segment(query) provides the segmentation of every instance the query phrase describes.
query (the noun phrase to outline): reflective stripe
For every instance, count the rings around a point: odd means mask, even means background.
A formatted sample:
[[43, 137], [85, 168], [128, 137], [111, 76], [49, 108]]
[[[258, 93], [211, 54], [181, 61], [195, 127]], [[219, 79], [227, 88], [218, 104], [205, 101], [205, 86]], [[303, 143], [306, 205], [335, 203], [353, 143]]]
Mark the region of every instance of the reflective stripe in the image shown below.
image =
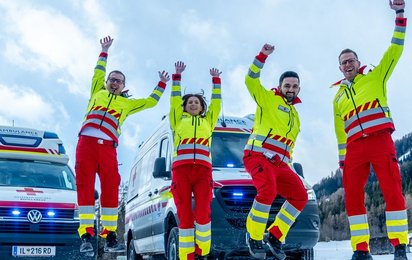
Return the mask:
[[[369, 109], [361, 112], [356, 115], [356, 114], [351, 117], [347, 120], [346, 119], [344, 127], [345, 129], [351, 125], [354, 122], [358, 120], [358, 116], [360, 119], [367, 116], [381, 113], [385, 112], [389, 112], [389, 108], [387, 107], [382, 107], [382, 108], [378, 107], [376, 108]], [[383, 109], [383, 112], [382, 110]]]
[[79, 206], [79, 213], [82, 214], [93, 214], [95, 213], [95, 209], [94, 206]]
[[263, 63], [257, 59], [255, 58], [253, 62], [253, 66], [254, 65], [259, 68], [262, 69], [264, 65], [264, 63]]
[[364, 229], [360, 230], [351, 230], [351, 236], [360, 236], [369, 235], [369, 229]]
[[282, 154], [278, 153], [268, 149], [256, 146], [253, 147], [253, 149], [252, 149], [252, 145], [247, 144], [245, 147], [245, 150], [249, 150], [262, 153], [266, 152], [270, 152], [278, 155], [283, 162], [288, 164], [289, 162], [290, 164], [290, 159]]
[[194, 246], [194, 241], [192, 242], [180, 242], [179, 240], [179, 248], [193, 248]]
[[344, 155], [339, 155], [339, 159], [340, 161], [344, 161], [346, 156]]
[[196, 230], [196, 231], [205, 232], [210, 231], [211, 227], [211, 223], [210, 222], [208, 223], [203, 225], [195, 223], [197, 224], [195, 224]]
[[154, 90], [154, 91], [158, 91], [162, 93], [163, 93], [165, 89], [161, 87], [160, 87], [157, 85]]
[[92, 115], [97, 115], [104, 116], [106, 118], [110, 119], [116, 126], [118, 123], [118, 117], [120, 116], [117, 117], [109, 112], [109, 111], [94, 109], [87, 114], [87, 116]]
[[95, 69], [100, 70], [104, 72], [106, 71], [106, 70], [105, 66], [100, 65], [96, 65]]
[[156, 100], [157, 101], [161, 100], [160, 99], [160, 96], [154, 93], [152, 93], [151, 92], [150, 97]]
[[102, 206], [101, 213], [103, 215], [116, 215], [117, 217], [118, 213], [118, 209], [117, 207], [115, 208], [103, 208]]
[[406, 232], [408, 231], [408, 227], [407, 225], [404, 225], [400, 226], [387, 226], [387, 231], [390, 232]]
[[254, 209], [261, 212], [268, 213], [270, 211], [271, 205], [268, 205], [257, 202], [259, 201], [254, 200], [252, 207]]
[[211, 240], [211, 235], [205, 236], [200, 236], [196, 235], [196, 240], [202, 242], [207, 242]]
[[80, 225], [82, 225], [93, 226], [94, 224], [94, 219], [89, 219], [81, 218], [79, 215], [80, 221]]
[[283, 221], [283, 222], [289, 226], [290, 226], [295, 222], [291, 220], [286, 216], [282, 214], [278, 214], [277, 217], [278, 218]]
[[346, 149], [346, 143], [344, 144], [338, 144], [338, 148], [339, 150]]
[[406, 32], [406, 27], [402, 26], [395, 26], [395, 32], [399, 32], [404, 33]]
[[180, 229], [179, 227], [179, 236], [186, 237], [190, 236], [194, 236], [194, 231], [193, 227], [192, 229]]
[[287, 201], [286, 200], [282, 206], [282, 208], [294, 218], [296, 219], [296, 218], [300, 213], [300, 211], [298, 210], [291, 204]]
[[248, 74], [249, 77], [253, 78], [253, 79], [261, 77], [260, 76], [260, 72], [256, 73], [255, 73], [249, 69]]
[[392, 44], [401, 45], [403, 46], [404, 44], [404, 39], [401, 39], [393, 37], [391, 42]]
[[221, 94], [212, 94], [212, 99], [221, 99]]
[[209, 146], [202, 145], [200, 144], [195, 144], [191, 143], [193, 144], [180, 144], [177, 148], [178, 151], [191, 149], [202, 150], [208, 152], [210, 152], [210, 150]]
[[386, 218], [387, 221], [392, 220], [403, 220], [407, 219], [407, 215], [406, 210], [403, 210], [399, 211], [387, 211], [385, 212]]
[[267, 218], [260, 217], [256, 216], [252, 213], [252, 210], [249, 214], [250, 219], [255, 222], [263, 224], [266, 224], [267, 222]]
[[118, 140], [119, 134], [116, 129], [113, 128], [113, 126], [106, 122], [99, 119], [94, 118], [92, 119], [86, 119], [88, 120], [84, 121], [83, 126], [85, 126], [87, 124], [94, 124], [98, 126], [100, 126], [106, 129]]
[[367, 215], [364, 214], [360, 215], [350, 216], [348, 217], [350, 225], [363, 224], [368, 223], [367, 220]]
[[[381, 118], [373, 120], [363, 123], [362, 124], [363, 129], [365, 129], [376, 126], [385, 124], [386, 123], [393, 123], [392, 119], [385, 117], [386, 118]], [[359, 125], [349, 130], [349, 132], [347, 134], [347, 138], [348, 138], [362, 131], [362, 129]]]
[[181, 84], [180, 85], [181, 81], [180, 80], [178, 81], [173, 81], [172, 85], [173, 83], [173, 86], [180, 86]]
[[213, 84], [213, 89], [221, 89], [221, 84]]
[[174, 158], [173, 162], [175, 162], [183, 160], [193, 159], [207, 161], [205, 162], [211, 163], [211, 161], [210, 157], [200, 154], [184, 154], [182, 155], [178, 155]]
[[102, 224], [103, 226], [107, 226], [116, 227], [117, 225], [117, 219], [116, 221], [112, 221], [102, 220]]
[[181, 91], [172, 91], [171, 94], [171, 96], [181, 96]]
[[285, 150], [290, 153], [291, 147], [285, 143], [282, 142], [271, 138], [255, 134], [251, 134], [253, 135], [250, 135], [249, 139], [254, 139], [263, 142], [265, 139], [265, 143], [275, 146], [283, 150]]

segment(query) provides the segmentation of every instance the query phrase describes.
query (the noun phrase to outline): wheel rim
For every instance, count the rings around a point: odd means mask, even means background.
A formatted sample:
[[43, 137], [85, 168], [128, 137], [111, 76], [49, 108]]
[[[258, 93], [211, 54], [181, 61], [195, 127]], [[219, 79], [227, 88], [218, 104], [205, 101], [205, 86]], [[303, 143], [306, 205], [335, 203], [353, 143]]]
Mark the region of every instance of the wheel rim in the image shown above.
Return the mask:
[[174, 260], [178, 258], [177, 257], [176, 253], [177, 255], [176, 242], [174, 238], [170, 241], [169, 248], [169, 255], [168, 259]]

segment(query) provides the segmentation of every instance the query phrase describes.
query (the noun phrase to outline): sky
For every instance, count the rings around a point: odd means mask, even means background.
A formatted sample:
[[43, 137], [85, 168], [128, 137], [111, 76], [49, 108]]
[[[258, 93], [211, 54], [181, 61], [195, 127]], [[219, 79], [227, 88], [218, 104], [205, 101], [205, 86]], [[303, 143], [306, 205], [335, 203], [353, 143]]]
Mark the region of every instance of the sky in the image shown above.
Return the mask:
[[[302, 104], [296, 105], [301, 121], [301, 131], [296, 143], [293, 156], [295, 161], [302, 163], [305, 176], [309, 183], [315, 184], [335, 171], [338, 165], [337, 145], [334, 132], [332, 102], [336, 89], [330, 88], [331, 84], [341, 79], [342, 75], [338, 68], [338, 55], [343, 48], [350, 48], [356, 51], [362, 64], [377, 65], [390, 43], [393, 31], [395, 14], [386, 0], [304, 1], [268, 0], [212, 0], [204, 1], [176, 0], [172, 1], [108, 0], [62, 0], [58, 1], [38, 0], [0, 0], [0, 93], [0, 125], [11, 125], [56, 131], [64, 142], [73, 168], [78, 132], [82, 123], [89, 97], [89, 91], [94, 67], [101, 49], [99, 40], [108, 35], [115, 39], [109, 51], [107, 71], [120, 70], [127, 76], [126, 88], [134, 98], [147, 97], [158, 82], [158, 71], [165, 70], [172, 74], [174, 70], [174, 62], [181, 60], [187, 65], [182, 77], [182, 86], [186, 93], [199, 92], [203, 89], [208, 100], [212, 86], [209, 69], [215, 67], [222, 71], [222, 87], [223, 111], [226, 116], [244, 116], [255, 112], [255, 105], [244, 84], [244, 78], [252, 61], [265, 42], [275, 45], [275, 51], [267, 60], [261, 74], [261, 82], [267, 89], [276, 87], [280, 74], [287, 70], [294, 70], [300, 75]], [[159, 124], [163, 115], [169, 112], [170, 82], [157, 107], [129, 116], [123, 125], [118, 150], [119, 170], [122, 176], [122, 181], [126, 181], [139, 144], [148, 138], [153, 128]], [[411, 74], [412, 46], [407, 34], [403, 54], [388, 83], [388, 98], [396, 128], [393, 136], [395, 140], [411, 132], [412, 93], [407, 76]], [[407, 3], [405, 17], [411, 12]]]

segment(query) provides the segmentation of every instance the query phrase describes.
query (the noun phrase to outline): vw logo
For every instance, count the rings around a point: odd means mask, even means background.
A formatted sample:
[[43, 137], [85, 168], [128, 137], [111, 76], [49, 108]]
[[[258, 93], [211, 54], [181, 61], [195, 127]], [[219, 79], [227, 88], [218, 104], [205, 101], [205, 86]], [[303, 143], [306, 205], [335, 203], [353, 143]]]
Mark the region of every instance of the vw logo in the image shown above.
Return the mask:
[[27, 215], [27, 219], [32, 223], [39, 223], [41, 221], [42, 217], [42, 215], [40, 211], [36, 210], [30, 210]]

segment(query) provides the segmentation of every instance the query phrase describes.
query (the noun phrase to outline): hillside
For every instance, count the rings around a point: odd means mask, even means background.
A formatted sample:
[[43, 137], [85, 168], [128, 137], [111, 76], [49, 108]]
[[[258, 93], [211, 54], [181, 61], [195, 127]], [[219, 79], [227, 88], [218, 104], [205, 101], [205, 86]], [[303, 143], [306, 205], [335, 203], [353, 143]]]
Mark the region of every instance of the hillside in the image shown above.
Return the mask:
[[[332, 172], [329, 177], [323, 179], [313, 187], [317, 196], [320, 210], [321, 228], [321, 241], [338, 240], [345, 240], [350, 238], [349, 229], [349, 225], [344, 205], [344, 192], [342, 186], [342, 175], [339, 171]], [[378, 237], [386, 235], [385, 218], [385, 205], [379, 184], [373, 171], [365, 188], [365, 202], [368, 212], [368, 216], [370, 227], [371, 237]], [[409, 229], [412, 230], [412, 132], [399, 140], [395, 141], [395, 145], [401, 170], [402, 182], [402, 186], [405, 197], [408, 210], [408, 217]]]

